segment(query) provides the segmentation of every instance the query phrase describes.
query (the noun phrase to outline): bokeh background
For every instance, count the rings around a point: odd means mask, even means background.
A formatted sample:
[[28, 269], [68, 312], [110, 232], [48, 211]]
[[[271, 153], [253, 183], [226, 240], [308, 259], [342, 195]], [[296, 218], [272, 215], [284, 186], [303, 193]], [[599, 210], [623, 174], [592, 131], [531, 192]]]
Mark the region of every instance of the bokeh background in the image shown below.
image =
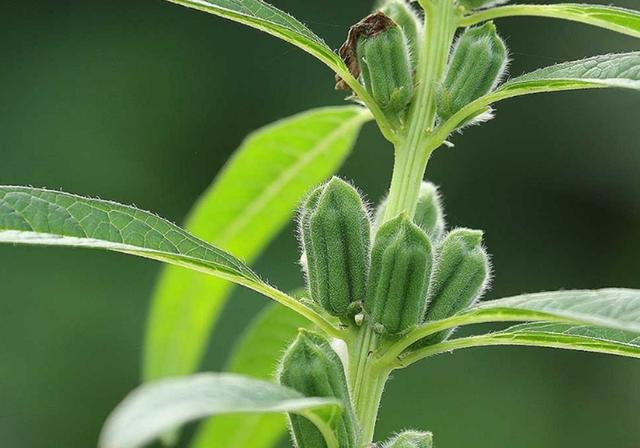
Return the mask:
[[[333, 91], [333, 75], [313, 58], [275, 39], [233, 23], [157, 0], [18, 1], [0, 0], [0, 183], [42, 186], [135, 204], [179, 223], [246, 133], [269, 122], [316, 106], [342, 104], [342, 94]], [[455, 137], [456, 148], [439, 150], [428, 167], [428, 177], [442, 187], [450, 224], [483, 228], [496, 271], [490, 298], [540, 290], [620, 286], [640, 288], [640, 95], [634, 92], [606, 90], [535, 96], [499, 103], [496, 120]], [[103, 420], [118, 401], [137, 384], [146, 308], [160, 265], [131, 257], [74, 250], [0, 247], [0, 446], [10, 448], [94, 447]], [[379, 423], [379, 438], [409, 426], [434, 430], [439, 447], [496, 447], [637, 448], [640, 444], [640, 362], [602, 355], [523, 348], [487, 348], [445, 355], [397, 374], [388, 386]], [[521, 18], [498, 22], [513, 54], [512, 75], [568, 59], [610, 52], [638, 50], [638, 40], [576, 24]], [[293, 13], [337, 48], [350, 25], [369, 12], [369, 0], [275, 1], [276, 5]], [[370, 124], [340, 174], [355, 180], [373, 202], [383, 195], [390, 179], [391, 149]], [[237, 291], [214, 335], [203, 369], [221, 370], [232, 342], [266, 301], [254, 294]], [[285, 288], [301, 284], [292, 227], [286, 229], [257, 264], [257, 270]], [[638, 7], [637, 0], [617, 0], [619, 6]]]

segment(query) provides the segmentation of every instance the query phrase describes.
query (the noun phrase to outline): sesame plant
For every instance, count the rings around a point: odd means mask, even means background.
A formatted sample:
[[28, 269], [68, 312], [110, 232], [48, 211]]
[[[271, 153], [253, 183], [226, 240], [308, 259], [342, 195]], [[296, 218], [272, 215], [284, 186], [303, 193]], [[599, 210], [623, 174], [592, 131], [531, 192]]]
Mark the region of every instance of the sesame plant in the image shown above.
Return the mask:
[[[320, 60], [335, 73], [336, 88], [344, 91], [349, 105], [311, 110], [251, 133], [196, 205], [183, 229], [151, 213], [117, 203], [31, 187], [0, 186], [0, 243], [100, 248], [168, 263], [158, 282], [150, 313], [143, 364], [143, 385], [124, 400], [107, 420], [99, 442], [102, 448], [136, 448], [161, 438], [168, 444], [175, 443], [180, 425], [207, 417], [190, 443], [194, 447], [268, 448], [277, 444], [288, 427], [295, 448], [431, 448], [433, 435], [424, 431], [403, 431], [387, 441], [374, 441], [376, 420], [385, 385], [391, 373], [444, 352], [491, 345], [519, 345], [588, 351], [640, 358], [640, 289], [570, 290], [529, 294], [488, 301], [478, 301], [490, 284], [491, 269], [482, 231], [465, 228], [447, 229], [439, 188], [423, 180], [430, 155], [443, 145], [452, 146], [458, 131], [491, 119], [495, 102], [535, 93], [614, 87], [640, 91], [640, 52], [601, 55], [542, 68], [521, 76], [507, 78], [508, 51], [492, 20], [512, 16], [538, 16], [573, 21], [640, 38], [640, 13], [626, 9], [582, 4], [524, 5], [488, 0], [381, 0], [345, 33], [345, 43], [335, 52], [301, 22], [262, 0], [170, 0], [175, 3], [251, 26], [295, 45]], [[333, 176], [354, 145], [361, 126], [373, 120], [395, 151], [392, 179], [387, 196], [373, 211], [353, 183]], [[193, 373], [198, 369], [208, 338], [234, 285], [242, 285], [274, 301], [250, 325], [232, 353], [227, 373]], [[296, 209], [301, 256], [300, 290], [286, 293], [264, 280], [248, 266], [291, 217]], [[455, 336], [455, 328], [493, 322], [513, 323], [496, 332], [471, 327], [471, 335]]]

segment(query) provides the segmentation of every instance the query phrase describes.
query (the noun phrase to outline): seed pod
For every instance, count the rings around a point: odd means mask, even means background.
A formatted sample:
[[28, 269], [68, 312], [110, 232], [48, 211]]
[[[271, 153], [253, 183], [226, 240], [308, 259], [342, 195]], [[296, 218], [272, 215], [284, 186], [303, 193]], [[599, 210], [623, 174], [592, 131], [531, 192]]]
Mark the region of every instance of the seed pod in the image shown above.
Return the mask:
[[307, 198], [301, 209], [300, 218], [300, 232], [307, 269], [307, 281], [311, 298], [322, 306], [326, 311], [335, 316], [345, 317], [349, 315], [352, 303], [364, 300], [369, 265], [370, 222], [361, 197], [355, 188], [339, 178], [333, 177], [329, 182], [313, 191]]
[[[358, 41], [356, 50], [362, 77], [365, 87], [371, 94], [382, 110], [394, 117], [401, 118], [404, 112], [412, 100], [414, 92], [413, 72], [410, 60], [408, 43], [403, 32], [393, 20], [387, 18], [389, 26], [376, 34], [361, 36]], [[385, 17], [383, 13], [378, 13]]]
[[[413, 222], [425, 231], [431, 242], [435, 244], [440, 241], [443, 235], [445, 227], [444, 215], [441, 197], [436, 186], [430, 182], [422, 182], [420, 189], [419, 195]], [[381, 203], [376, 210], [375, 222], [376, 228], [382, 223], [386, 209], [386, 198]]]
[[[335, 433], [341, 448], [356, 448], [358, 431], [357, 422], [351, 403], [342, 362], [330, 345], [328, 341], [318, 334], [302, 330], [287, 350], [281, 362], [278, 374], [279, 383], [296, 390], [306, 396], [325, 397], [334, 397], [342, 401], [344, 408], [330, 423]], [[293, 439], [296, 448], [326, 448], [326, 444], [322, 435], [315, 425], [305, 418], [294, 414], [289, 414], [289, 420]]]
[[498, 36], [493, 22], [488, 22], [480, 26], [467, 29], [458, 39], [451, 56], [444, 83], [438, 92], [438, 113], [441, 119], [445, 121], [469, 103], [495, 89], [506, 69], [507, 59], [507, 51], [504, 41]]
[[[471, 305], [484, 291], [488, 285], [490, 267], [487, 253], [482, 246], [482, 231], [460, 228], [452, 231], [448, 234], [441, 246], [433, 281], [429, 304], [425, 320], [430, 321], [448, 318]], [[430, 337], [425, 343], [430, 344], [444, 340], [450, 335], [451, 331], [447, 330]]]
[[415, 10], [407, 0], [388, 0], [381, 5], [380, 10], [386, 15], [396, 22], [404, 34], [407, 42], [412, 68], [415, 69], [419, 46], [422, 41], [423, 27], [423, 22], [418, 15]]
[[433, 438], [432, 433], [428, 432], [409, 431], [405, 431], [398, 434], [383, 444], [381, 448], [433, 448]]
[[459, 0], [459, 4], [464, 8], [468, 10], [491, 7], [506, 3], [507, 3], [511, 0]]
[[390, 335], [399, 335], [420, 323], [425, 312], [432, 262], [432, 249], [427, 235], [403, 214], [382, 225], [378, 230], [372, 252], [370, 281], [364, 308], [379, 333]]

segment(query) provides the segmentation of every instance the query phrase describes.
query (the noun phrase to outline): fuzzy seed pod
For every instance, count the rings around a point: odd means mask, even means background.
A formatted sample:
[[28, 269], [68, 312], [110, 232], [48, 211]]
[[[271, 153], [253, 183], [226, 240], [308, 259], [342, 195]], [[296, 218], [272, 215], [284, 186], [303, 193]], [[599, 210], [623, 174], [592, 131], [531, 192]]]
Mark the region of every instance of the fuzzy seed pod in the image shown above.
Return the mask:
[[[430, 302], [425, 317], [426, 322], [448, 318], [470, 306], [487, 289], [490, 270], [490, 266], [487, 253], [482, 246], [482, 231], [459, 228], [450, 232], [445, 239], [440, 249], [432, 287]], [[427, 344], [440, 342], [448, 337], [452, 331], [444, 331], [428, 338]]]
[[398, 434], [383, 444], [381, 448], [433, 448], [433, 438], [432, 433], [428, 432], [409, 431], [405, 431]]
[[[320, 397], [334, 397], [342, 401], [344, 408], [330, 423], [335, 433], [341, 448], [356, 448], [358, 431], [357, 422], [352, 406], [342, 362], [327, 340], [317, 334], [303, 330], [288, 348], [281, 362], [278, 374], [279, 383], [296, 390], [305, 396]], [[326, 444], [320, 431], [306, 418], [290, 413], [289, 420], [293, 440], [296, 448], [326, 448]]]
[[432, 251], [430, 242], [425, 232], [409, 220], [404, 214], [383, 224], [378, 230], [372, 252], [370, 281], [364, 308], [379, 333], [390, 335], [400, 335], [420, 323], [425, 312], [432, 262]]
[[[441, 239], [445, 229], [445, 224], [442, 200], [437, 188], [432, 182], [422, 182], [419, 193], [419, 195], [413, 222], [425, 231], [431, 242], [436, 245]], [[381, 202], [376, 210], [375, 221], [376, 228], [382, 223], [386, 209], [386, 199]]]
[[357, 53], [362, 79], [366, 88], [385, 113], [394, 117], [402, 118], [404, 112], [412, 100], [414, 92], [413, 70], [411, 64], [407, 40], [402, 30], [393, 20], [387, 18], [389, 23], [387, 28], [376, 34], [360, 37], [357, 43]]
[[498, 35], [493, 22], [488, 22], [480, 26], [469, 28], [459, 37], [452, 53], [444, 82], [438, 93], [438, 113], [441, 120], [446, 120], [468, 104], [495, 89], [506, 69], [507, 63], [507, 50], [504, 42]]
[[367, 277], [369, 269], [370, 223], [362, 198], [355, 188], [341, 179], [334, 177], [329, 182], [313, 191], [306, 199], [301, 209], [300, 218], [300, 232], [306, 264], [308, 286], [311, 298], [332, 315], [347, 318], [353, 308], [351, 303], [360, 302], [365, 298]]
[[412, 68], [415, 69], [416, 65], [416, 58], [418, 54], [419, 46], [422, 42], [423, 26], [423, 22], [418, 15], [408, 0], [387, 0], [380, 5], [380, 10], [386, 15], [396, 22], [404, 34], [407, 42]]

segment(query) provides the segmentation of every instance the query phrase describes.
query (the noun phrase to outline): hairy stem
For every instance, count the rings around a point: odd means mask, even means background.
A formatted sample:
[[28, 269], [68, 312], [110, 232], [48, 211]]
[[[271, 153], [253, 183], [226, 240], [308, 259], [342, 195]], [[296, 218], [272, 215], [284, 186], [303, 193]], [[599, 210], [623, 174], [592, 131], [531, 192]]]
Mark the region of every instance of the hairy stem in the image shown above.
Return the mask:
[[416, 74], [418, 84], [415, 99], [410, 110], [406, 132], [401, 140], [396, 146], [396, 157], [385, 217], [385, 222], [403, 212], [412, 217], [415, 212], [419, 190], [431, 151], [442, 143], [441, 141], [434, 145], [430, 138], [436, 121], [436, 90], [445, 70], [454, 34], [457, 27], [457, 12], [451, 0], [422, 0], [425, 11], [425, 31]]
[[[412, 217], [415, 212], [420, 187], [431, 151], [443, 142], [434, 142], [432, 134], [436, 119], [436, 88], [443, 75], [457, 25], [458, 13], [452, 0], [420, 0], [425, 12], [425, 31], [421, 48], [418, 55], [417, 80], [416, 95], [408, 115], [407, 124], [395, 146], [395, 162], [384, 221], [388, 221], [402, 212]], [[390, 368], [378, 362], [379, 339], [366, 321], [350, 347], [349, 378], [355, 409], [361, 425], [361, 447], [368, 447], [373, 440], [379, 405]]]

